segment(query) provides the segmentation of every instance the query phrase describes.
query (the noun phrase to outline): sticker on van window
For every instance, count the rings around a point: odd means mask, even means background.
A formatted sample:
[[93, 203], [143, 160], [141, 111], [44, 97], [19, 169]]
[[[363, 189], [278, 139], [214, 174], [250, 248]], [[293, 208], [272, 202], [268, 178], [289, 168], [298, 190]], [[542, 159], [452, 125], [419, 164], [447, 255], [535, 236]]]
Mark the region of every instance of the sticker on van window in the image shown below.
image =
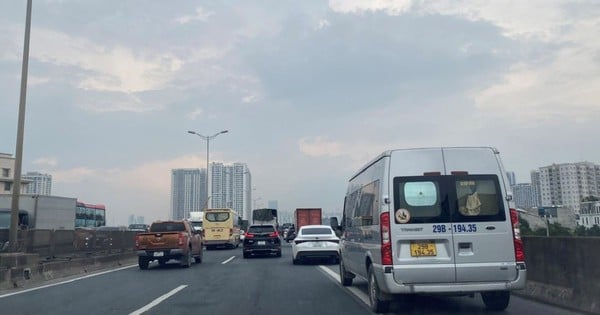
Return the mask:
[[410, 218], [410, 212], [406, 209], [401, 208], [396, 211], [395, 214], [396, 221], [403, 224], [409, 222]]

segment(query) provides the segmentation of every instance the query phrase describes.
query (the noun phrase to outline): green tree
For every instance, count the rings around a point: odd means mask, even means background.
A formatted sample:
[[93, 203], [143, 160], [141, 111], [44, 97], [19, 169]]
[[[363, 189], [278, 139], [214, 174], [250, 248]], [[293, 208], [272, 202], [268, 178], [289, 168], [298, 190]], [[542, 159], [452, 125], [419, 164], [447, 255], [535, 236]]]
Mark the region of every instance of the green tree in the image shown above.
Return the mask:
[[588, 233], [588, 229], [584, 226], [582, 225], [578, 225], [574, 231], [574, 235], [579, 236], [587, 236], [589, 232]]
[[571, 230], [565, 227], [558, 223], [553, 223], [549, 225], [550, 233], [551, 236], [571, 236]]
[[595, 225], [588, 229], [587, 235], [590, 236], [600, 236], [600, 226], [596, 225]]
[[529, 222], [520, 217], [519, 220], [520, 226], [519, 226], [521, 234], [526, 236], [529, 235], [534, 235], [533, 231], [530, 226]]

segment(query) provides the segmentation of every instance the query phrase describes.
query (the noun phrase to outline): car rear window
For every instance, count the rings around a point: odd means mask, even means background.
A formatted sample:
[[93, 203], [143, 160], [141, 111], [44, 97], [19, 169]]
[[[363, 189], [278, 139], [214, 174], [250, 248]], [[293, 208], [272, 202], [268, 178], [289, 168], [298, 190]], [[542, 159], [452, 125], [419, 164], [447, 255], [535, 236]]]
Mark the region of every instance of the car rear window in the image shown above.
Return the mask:
[[497, 175], [450, 175], [448, 176], [426, 176], [398, 177], [394, 178], [394, 204], [396, 213], [395, 220], [397, 224], [425, 223], [464, 222], [495, 221], [506, 221], [504, 206]]
[[180, 231], [185, 231], [185, 226], [183, 223], [179, 222], [162, 222], [158, 223], [153, 223], [150, 228], [150, 232], [161, 232]]
[[227, 212], [212, 212], [210, 213], [206, 213], [205, 216], [206, 220], [210, 221], [211, 222], [224, 222], [228, 220], [230, 216], [231, 215]]
[[268, 233], [276, 231], [274, 230], [276, 229], [272, 226], [250, 226], [248, 230], [248, 233]]
[[332, 230], [328, 228], [303, 228], [301, 232], [302, 235], [323, 235], [332, 234]]

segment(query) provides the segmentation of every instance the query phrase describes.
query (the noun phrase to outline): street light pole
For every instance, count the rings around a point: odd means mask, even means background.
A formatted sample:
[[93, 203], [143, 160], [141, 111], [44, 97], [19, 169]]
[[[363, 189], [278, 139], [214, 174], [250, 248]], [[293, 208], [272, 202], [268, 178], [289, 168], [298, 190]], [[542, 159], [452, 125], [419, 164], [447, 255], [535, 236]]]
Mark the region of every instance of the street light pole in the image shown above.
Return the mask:
[[228, 130], [224, 130], [214, 134], [210, 136], [205, 136], [198, 133], [194, 131], [189, 130], [188, 133], [196, 135], [200, 137], [204, 140], [205, 140], [207, 145], [206, 152], [206, 190], [205, 188], [207, 200], [206, 204], [206, 208], [210, 208], [209, 203], [210, 198], [209, 195], [209, 146], [210, 140], [215, 138], [216, 137], [221, 134], [228, 133]]
[[18, 224], [19, 204], [19, 200], [21, 185], [21, 180], [22, 158], [25, 116], [27, 85], [28, 64], [31, 22], [32, 0], [27, 0], [27, 6], [25, 32], [22, 69], [20, 97], [18, 117], [17, 138], [15, 157], [15, 166], [12, 198], [11, 207], [11, 218], [9, 236], [10, 252], [16, 252], [18, 248], [17, 243], [18, 233], [17, 228]]

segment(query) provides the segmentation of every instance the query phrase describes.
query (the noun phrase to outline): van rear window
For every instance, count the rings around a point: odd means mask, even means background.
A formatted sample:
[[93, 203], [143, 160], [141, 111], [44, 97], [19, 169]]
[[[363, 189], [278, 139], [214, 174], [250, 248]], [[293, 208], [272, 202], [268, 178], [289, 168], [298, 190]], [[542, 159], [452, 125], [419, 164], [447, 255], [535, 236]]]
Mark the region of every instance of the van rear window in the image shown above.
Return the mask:
[[205, 216], [206, 220], [210, 222], [224, 222], [228, 220], [230, 216], [231, 215], [227, 212], [209, 212], [211, 213], [206, 213]]
[[448, 175], [446, 176], [430, 176], [398, 177], [394, 178], [394, 205], [396, 211], [404, 209], [403, 213], [408, 213], [410, 218], [408, 221], [399, 222], [396, 217], [396, 223], [434, 223], [459, 222], [506, 221], [504, 204], [497, 176], [493, 175]]

